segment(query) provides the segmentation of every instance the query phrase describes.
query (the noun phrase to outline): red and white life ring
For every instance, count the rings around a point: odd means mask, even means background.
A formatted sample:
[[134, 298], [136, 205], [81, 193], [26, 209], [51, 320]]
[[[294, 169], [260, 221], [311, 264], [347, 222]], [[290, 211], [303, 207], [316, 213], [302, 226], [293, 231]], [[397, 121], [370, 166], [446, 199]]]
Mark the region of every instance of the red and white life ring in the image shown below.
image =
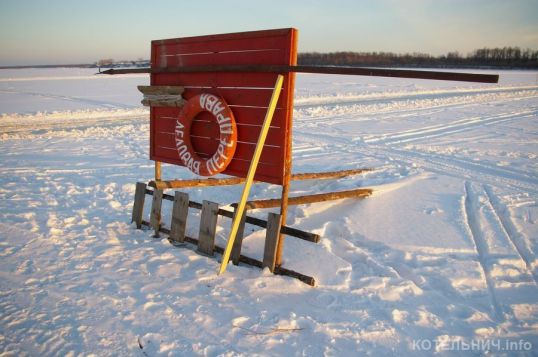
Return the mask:
[[[232, 111], [223, 99], [214, 95], [203, 93], [195, 96], [188, 100], [183, 107], [176, 122], [175, 135], [176, 148], [180, 159], [185, 166], [193, 172], [202, 176], [211, 176], [224, 171], [234, 156], [237, 144], [237, 126]], [[214, 116], [217, 122], [220, 130], [219, 143], [217, 149], [213, 155], [206, 159], [201, 158], [194, 150], [191, 141], [190, 134], [192, 122], [197, 115], [205, 110]]]

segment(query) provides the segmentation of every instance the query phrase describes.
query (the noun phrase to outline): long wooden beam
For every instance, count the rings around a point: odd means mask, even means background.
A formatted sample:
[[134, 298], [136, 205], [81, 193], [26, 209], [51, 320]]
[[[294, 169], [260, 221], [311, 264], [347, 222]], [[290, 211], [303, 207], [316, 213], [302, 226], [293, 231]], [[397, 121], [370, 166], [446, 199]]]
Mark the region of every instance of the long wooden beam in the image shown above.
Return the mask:
[[481, 74], [454, 72], [428, 71], [400, 69], [392, 69], [361, 67], [314, 66], [296, 65], [297, 66], [281, 65], [205, 65], [203, 66], [190, 66], [178, 67], [156, 68], [113, 69], [106, 70], [98, 73], [112, 75], [119, 74], [142, 73], [193, 73], [216, 72], [233, 72], [268, 73], [289, 73], [287, 72], [304, 73], [331, 74], [390, 77], [422, 79], [454, 81], [489, 83], [498, 83], [499, 76], [490, 74]]
[[371, 168], [360, 168], [358, 169], [354, 169], [335, 171], [324, 172], [308, 173], [299, 173], [291, 175], [291, 181], [300, 180], [323, 179], [334, 179], [361, 174], [366, 172], [375, 171]]
[[[358, 189], [343, 191], [326, 193], [309, 195], [304, 196], [290, 197], [288, 199], [288, 204], [291, 205], [307, 204], [349, 198], [361, 198], [369, 196], [372, 194], [372, 189], [366, 189]], [[256, 200], [247, 202], [246, 207], [249, 209], [261, 209], [279, 207], [281, 203], [281, 199], [267, 199], [265, 200]]]
[[237, 185], [245, 182], [245, 178], [234, 177], [232, 178], [221, 178], [217, 179], [213, 178], [205, 179], [175, 180], [159, 181], [150, 181], [148, 185], [155, 188], [160, 189], [182, 188], [197, 187], [220, 186]]
[[[241, 184], [245, 182], [245, 178], [234, 177], [229, 178], [219, 178], [180, 180], [154, 181], [150, 181], [148, 185], [155, 188], [160, 189], [183, 188], [194, 187], [223, 186]], [[302, 173], [294, 174], [290, 177], [292, 181], [316, 179], [333, 179], [346, 177], [372, 171], [374, 169], [366, 168], [359, 169], [354, 169], [328, 172], [308, 173]]]

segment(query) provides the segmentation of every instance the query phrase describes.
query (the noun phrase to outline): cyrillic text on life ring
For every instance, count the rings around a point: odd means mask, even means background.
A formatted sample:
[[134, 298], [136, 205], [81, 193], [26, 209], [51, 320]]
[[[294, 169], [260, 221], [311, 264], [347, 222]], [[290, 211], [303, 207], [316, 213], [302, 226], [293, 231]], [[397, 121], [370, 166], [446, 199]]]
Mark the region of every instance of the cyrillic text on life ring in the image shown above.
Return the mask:
[[[235, 119], [231, 110], [225, 101], [221, 98], [212, 94], [200, 94], [189, 99], [182, 109], [176, 122], [175, 135], [176, 148], [180, 159], [185, 166], [190, 170], [195, 173], [202, 176], [211, 176], [224, 171], [233, 158], [237, 144], [237, 129]], [[217, 122], [220, 131], [218, 147], [213, 155], [206, 159], [201, 158], [194, 150], [191, 141], [190, 134], [192, 122], [197, 115], [203, 111], [206, 111], [213, 115]]]

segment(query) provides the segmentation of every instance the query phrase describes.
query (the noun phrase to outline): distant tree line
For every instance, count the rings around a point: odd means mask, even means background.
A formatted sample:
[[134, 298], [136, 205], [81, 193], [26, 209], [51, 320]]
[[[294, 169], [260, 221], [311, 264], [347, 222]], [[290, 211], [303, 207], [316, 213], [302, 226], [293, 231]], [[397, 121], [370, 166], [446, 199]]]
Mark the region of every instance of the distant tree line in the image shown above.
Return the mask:
[[337, 52], [325, 53], [311, 52], [298, 54], [298, 63], [302, 65], [325, 65], [348, 66], [373, 66], [386, 67], [390, 66], [415, 67], [489, 67], [516, 68], [538, 68], [538, 51], [527, 49], [523, 50], [518, 47], [505, 47], [501, 48], [484, 48], [475, 50], [467, 55], [463, 55], [458, 52], [450, 52], [445, 55], [437, 56], [433, 56], [425, 53], [399, 54], [388, 52]]
[[136, 60], [124, 60], [116, 61], [111, 58], [106, 58], [99, 60], [93, 64], [94, 67], [105, 68], [110, 68], [133, 67], [149, 67], [151, 61], [140, 58]]

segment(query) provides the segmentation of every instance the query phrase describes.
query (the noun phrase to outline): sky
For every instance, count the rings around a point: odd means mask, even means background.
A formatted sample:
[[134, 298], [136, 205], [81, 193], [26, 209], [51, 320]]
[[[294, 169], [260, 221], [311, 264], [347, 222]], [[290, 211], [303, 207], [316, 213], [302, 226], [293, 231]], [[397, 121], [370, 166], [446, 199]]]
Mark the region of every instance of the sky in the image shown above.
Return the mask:
[[538, 50], [538, 0], [282, 0], [265, 1], [245, 0], [144, 0], [0, 0], [0, 66], [17, 65], [93, 63], [103, 58], [126, 59], [149, 58], [151, 40], [158, 39], [290, 27], [299, 29], [299, 52], [366, 51], [419, 52], [437, 55], [455, 51], [466, 54], [477, 48], [513, 46]]

